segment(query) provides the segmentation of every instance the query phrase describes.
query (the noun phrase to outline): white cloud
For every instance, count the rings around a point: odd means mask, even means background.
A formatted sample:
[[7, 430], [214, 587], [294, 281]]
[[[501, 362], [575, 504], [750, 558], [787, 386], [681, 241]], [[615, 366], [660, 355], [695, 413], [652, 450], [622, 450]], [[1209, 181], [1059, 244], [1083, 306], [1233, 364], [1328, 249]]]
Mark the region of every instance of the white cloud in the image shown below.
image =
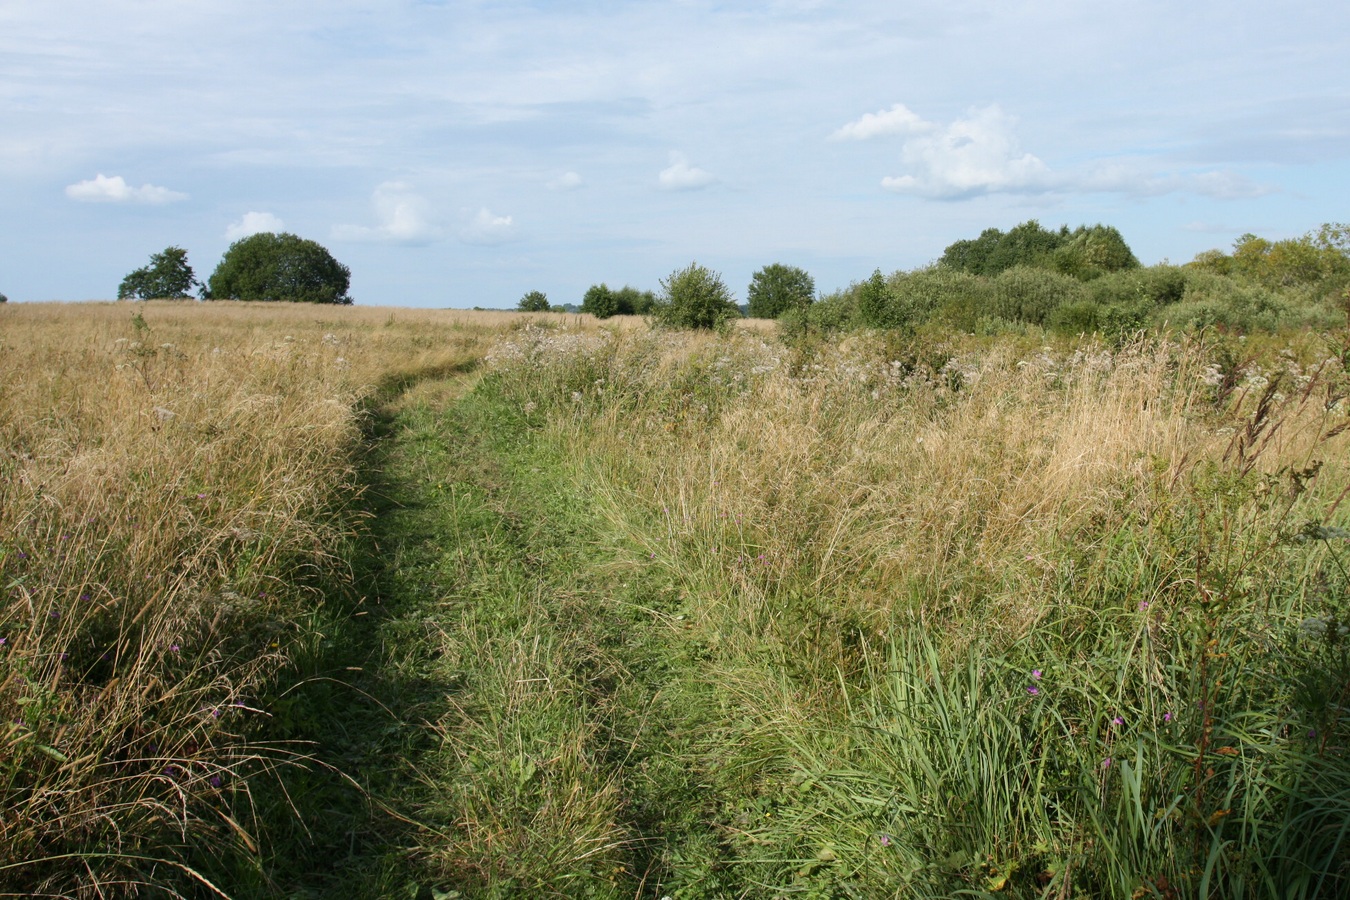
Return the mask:
[[690, 166], [682, 154], [673, 151], [670, 156], [671, 165], [659, 173], [658, 182], [661, 189], [678, 191], [699, 189], [711, 184], [716, 180], [714, 176], [706, 171], [697, 167]]
[[874, 137], [895, 134], [918, 134], [927, 133], [939, 127], [932, 123], [926, 122], [902, 104], [894, 104], [890, 109], [864, 115], [859, 119], [842, 126], [830, 135], [830, 140], [865, 140]]
[[480, 244], [496, 244], [508, 242], [516, 237], [514, 221], [511, 216], [498, 216], [485, 207], [480, 209], [469, 224], [460, 231], [460, 239], [467, 243]]
[[401, 182], [386, 182], [379, 185], [373, 193], [372, 198], [377, 224], [371, 227], [345, 224], [335, 226], [332, 231], [333, 237], [339, 240], [410, 244], [428, 243], [441, 237], [441, 230], [435, 223], [430, 204], [426, 199], [412, 191], [409, 185]]
[[1036, 156], [1021, 151], [1015, 132], [1016, 120], [994, 105], [975, 110], [947, 125], [927, 122], [912, 114], [904, 106], [896, 106], [891, 112], [902, 111], [904, 115], [883, 114], [868, 122], [866, 117], [839, 130], [853, 129], [851, 133], [881, 134], [902, 133], [906, 136], [900, 157], [911, 174], [883, 178], [882, 186], [889, 190], [937, 199], [951, 199], [998, 192], [1037, 193], [1056, 188], [1056, 181], [1048, 167]]
[[164, 187], [147, 184], [137, 188], [131, 186], [120, 176], [107, 177], [100, 173], [95, 178], [70, 185], [65, 188], [65, 193], [68, 198], [81, 202], [133, 203], [153, 205], [160, 205], [188, 199], [188, 195]]
[[1129, 159], [1104, 160], [1069, 171], [1053, 171], [1043, 160], [1021, 148], [1016, 132], [1017, 120], [994, 105], [975, 109], [947, 124], [926, 121], [900, 103], [887, 110], [868, 114], [835, 130], [829, 140], [862, 140], [887, 136], [902, 137], [900, 157], [907, 173], [883, 178], [881, 184], [887, 190], [932, 199], [953, 200], [997, 193], [1037, 194], [1056, 193], [1116, 193], [1142, 197], [1184, 192], [1224, 200], [1257, 197], [1271, 190], [1236, 173], [1215, 171], [1195, 172], [1160, 172], [1147, 168], [1141, 161]]
[[227, 240], [234, 241], [259, 233], [280, 233], [284, 231], [284, 223], [280, 218], [269, 212], [261, 212], [251, 211], [244, 214], [241, 220], [231, 224], [226, 228], [225, 235]]
[[547, 186], [550, 190], [559, 191], [570, 191], [583, 187], [585, 183], [581, 176], [574, 171], [569, 171], [548, 182]]

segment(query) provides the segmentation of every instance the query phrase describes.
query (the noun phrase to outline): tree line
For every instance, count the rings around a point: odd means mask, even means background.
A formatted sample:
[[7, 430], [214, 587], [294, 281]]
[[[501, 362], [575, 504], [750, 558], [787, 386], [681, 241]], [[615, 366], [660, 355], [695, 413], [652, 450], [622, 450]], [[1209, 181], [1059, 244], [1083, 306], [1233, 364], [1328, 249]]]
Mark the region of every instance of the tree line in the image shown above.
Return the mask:
[[[984, 333], [1035, 327], [1066, 333], [1127, 333], [1153, 324], [1234, 329], [1327, 324], [1350, 309], [1350, 225], [1328, 223], [1302, 237], [1272, 241], [1247, 233], [1235, 242], [1231, 252], [1209, 249], [1182, 266], [1165, 263], [1144, 268], [1117, 228], [1100, 224], [1048, 229], [1031, 219], [1004, 232], [994, 227], [948, 246], [938, 260], [925, 267], [883, 275], [880, 269], [850, 287], [818, 297], [812, 275], [798, 267], [776, 262], [753, 273], [744, 307], [739, 306], [720, 274], [694, 262], [662, 279], [660, 292], [598, 283], [586, 290], [579, 305], [553, 305], [542, 291], [530, 291], [516, 304], [520, 311], [580, 311], [603, 319], [618, 315], [644, 315], [672, 328], [712, 328], [741, 315], [779, 320], [787, 334], [860, 328], [913, 330], [926, 327]], [[350, 271], [318, 243], [289, 234], [260, 233], [233, 242], [208, 280], [198, 282], [183, 249], [172, 246], [152, 256], [149, 264], [128, 274], [119, 287], [118, 299], [189, 298], [196, 290], [203, 299], [258, 300], [350, 304]]]
[[184, 249], [173, 246], [151, 256], [149, 264], [130, 272], [119, 285], [117, 299], [191, 299], [195, 292], [204, 300], [285, 301], [350, 305], [353, 301], [349, 294], [350, 269], [338, 262], [321, 244], [287, 233], [259, 233], [235, 241], [227, 250], [211, 276], [204, 283], [197, 279]]

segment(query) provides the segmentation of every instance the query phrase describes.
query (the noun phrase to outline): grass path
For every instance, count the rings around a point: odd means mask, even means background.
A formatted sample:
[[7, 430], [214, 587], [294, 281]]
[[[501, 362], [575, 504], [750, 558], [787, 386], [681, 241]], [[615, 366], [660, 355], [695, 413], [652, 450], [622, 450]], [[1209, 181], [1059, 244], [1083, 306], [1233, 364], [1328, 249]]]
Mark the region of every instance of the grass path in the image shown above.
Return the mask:
[[[310, 822], [306, 856], [333, 868], [332, 875], [296, 874], [287, 891], [300, 896], [511, 897], [660, 897], [683, 883], [682, 897], [726, 896], [712, 827], [720, 776], [708, 689], [675, 611], [680, 601], [675, 584], [609, 535], [569, 476], [562, 451], [533, 436], [483, 385], [471, 391], [464, 376], [423, 381], [379, 412], [370, 453], [372, 519], [367, 572], [357, 572], [369, 599], [336, 629], [341, 648], [311, 659], [295, 704], [314, 709], [306, 732], [319, 738], [325, 763], [294, 779], [292, 799]], [[335, 768], [362, 784], [369, 798], [351, 789]]]

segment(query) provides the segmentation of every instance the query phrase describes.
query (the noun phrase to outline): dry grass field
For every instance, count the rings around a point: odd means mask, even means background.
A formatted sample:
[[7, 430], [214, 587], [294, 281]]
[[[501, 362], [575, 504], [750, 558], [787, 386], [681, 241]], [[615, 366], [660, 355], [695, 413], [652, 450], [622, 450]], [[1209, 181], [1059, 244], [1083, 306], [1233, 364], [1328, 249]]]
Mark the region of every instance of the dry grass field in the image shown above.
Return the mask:
[[[370, 806], [413, 829], [371, 865], [370, 882], [336, 882], [331, 894], [487, 897], [944, 897], [1328, 897], [1350, 884], [1350, 614], [1346, 540], [1350, 535], [1350, 341], [1343, 331], [1242, 337], [1206, 331], [1115, 340], [1048, 338], [1043, 332], [917, 340], [877, 331], [779, 340], [766, 322], [699, 335], [563, 315], [156, 302], [0, 306], [0, 893], [63, 896], [285, 896], [270, 861], [327, 869], [334, 861], [268, 845], [266, 818], [288, 808], [302, 820], [328, 801], [286, 796], [287, 772], [329, 766], [320, 738], [285, 738], [297, 661], [314, 655], [330, 624], [383, 602], [379, 683], [414, 685], [419, 706], [350, 741], [400, 749]], [[385, 498], [368, 496], [374, 459]]]

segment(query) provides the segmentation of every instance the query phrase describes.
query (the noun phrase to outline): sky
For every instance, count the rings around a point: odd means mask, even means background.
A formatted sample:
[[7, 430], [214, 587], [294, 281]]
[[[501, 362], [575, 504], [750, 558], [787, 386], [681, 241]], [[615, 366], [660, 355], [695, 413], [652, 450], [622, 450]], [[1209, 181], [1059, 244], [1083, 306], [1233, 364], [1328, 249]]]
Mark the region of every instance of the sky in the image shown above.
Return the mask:
[[0, 291], [12, 301], [112, 299], [123, 276], [168, 246], [184, 247], [199, 278], [208, 277], [232, 241], [259, 231], [287, 231], [319, 242], [352, 271], [351, 294], [359, 305], [508, 308], [536, 289], [556, 303], [576, 302], [596, 282], [659, 291], [661, 280], [694, 260], [716, 271], [741, 302], [754, 271], [773, 262], [805, 268], [824, 294], [881, 271], [927, 266], [952, 242], [1036, 218], [1044, 227], [1101, 223], [1117, 227], [1143, 263], [1183, 262], [1249, 232], [1277, 240], [1350, 219], [1350, 11], [1337, 2], [999, 0], [712, 2], [708, 0], [325, 0], [0, 0]]

